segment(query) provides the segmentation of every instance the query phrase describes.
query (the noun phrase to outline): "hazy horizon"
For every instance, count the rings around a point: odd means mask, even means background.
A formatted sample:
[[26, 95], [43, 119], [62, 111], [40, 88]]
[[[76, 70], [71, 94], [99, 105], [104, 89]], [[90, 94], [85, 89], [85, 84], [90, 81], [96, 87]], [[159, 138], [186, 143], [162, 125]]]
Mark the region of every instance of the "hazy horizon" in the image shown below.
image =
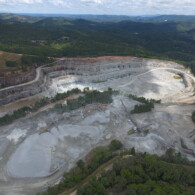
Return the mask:
[[[135, 17], [149, 17], [158, 16], [167, 15], [167, 16], [170, 14], [161, 14], [145, 15], [136, 15], [114, 14], [82, 14], [74, 13], [70, 14], [66, 13], [29, 13], [31, 12], [27, 13], [13, 12], [1, 12], [0, 10], [0, 14], [9, 14], [18, 15], [33, 16], [45, 16], [49, 15], [64, 16], [75, 16], [79, 15], [84, 16], [120, 16]], [[172, 14], [174, 16], [178, 16], [176, 15], [180, 16], [177, 14]], [[193, 16], [191, 15], [184, 15], [187, 16]]]
[[191, 0], [173, 0], [175, 1], [167, 0], [107, 0], [49, 0], [0, 0], [0, 13], [13, 13], [26, 14], [24, 13], [33, 14], [65, 14], [82, 15], [80, 14], [89, 15], [91, 14], [96, 15], [123, 15], [132, 16], [155, 15], [195, 15], [195, 1]]
[[80, 14], [74, 13], [70, 14], [66, 13], [27, 13], [11, 12], [1, 12], [0, 10], [0, 14], [6, 14], [26, 16], [41, 16], [45, 17], [50, 16], [62, 17], [67, 16], [113, 16], [130, 17], [150, 17], [167, 16], [195, 16], [195, 14], [188, 15], [184, 14], [160, 14], [146, 15], [142, 14], [144, 15], [139, 14], [141, 15], [136, 15], [114, 14]]

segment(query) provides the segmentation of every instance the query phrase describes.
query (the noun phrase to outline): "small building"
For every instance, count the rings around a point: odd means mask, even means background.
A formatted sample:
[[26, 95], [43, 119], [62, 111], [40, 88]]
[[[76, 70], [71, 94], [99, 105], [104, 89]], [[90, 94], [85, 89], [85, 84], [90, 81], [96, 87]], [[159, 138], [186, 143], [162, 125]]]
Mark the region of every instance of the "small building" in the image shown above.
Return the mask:
[[66, 36], [63, 36], [59, 39], [64, 40], [68, 40], [66, 41], [70, 40], [70, 37]]

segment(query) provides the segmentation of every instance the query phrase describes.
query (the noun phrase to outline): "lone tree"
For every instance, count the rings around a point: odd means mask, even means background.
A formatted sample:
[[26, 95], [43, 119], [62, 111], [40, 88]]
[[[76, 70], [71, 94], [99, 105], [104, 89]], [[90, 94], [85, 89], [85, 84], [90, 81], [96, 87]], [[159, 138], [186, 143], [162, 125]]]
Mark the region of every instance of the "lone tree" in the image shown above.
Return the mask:
[[110, 144], [109, 143], [109, 148], [111, 151], [115, 151], [121, 149], [123, 145], [122, 144], [119, 140], [112, 140]]
[[135, 153], [135, 149], [134, 146], [131, 150], [131, 154], [134, 155], [135, 155], [136, 151]]

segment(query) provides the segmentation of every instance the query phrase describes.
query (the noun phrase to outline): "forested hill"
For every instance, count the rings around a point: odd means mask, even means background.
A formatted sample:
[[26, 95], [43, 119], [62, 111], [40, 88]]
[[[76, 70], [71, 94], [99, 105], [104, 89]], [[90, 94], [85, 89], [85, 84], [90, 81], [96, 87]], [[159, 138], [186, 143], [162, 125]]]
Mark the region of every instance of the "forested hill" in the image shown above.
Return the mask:
[[193, 161], [189, 161], [180, 154], [182, 153], [175, 153], [172, 149], [168, 149], [164, 155], [160, 157], [156, 155], [152, 155], [145, 153], [136, 153], [134, 148], [120, 152], [120, 156], [117, 155], [122, 145], [119, 140], [113, 140], [107, 147], [98, 147], [89, 152], [90, 160], [87, 161], [79, 160], [74, 168], [64, 174], [63, 178], [59, 184], [49, 187], [47, 191], [36, 194], [39, 195], [53, 195], [66, 194], [89, 195], [95, 194], [100, 195], [116, 194], [125, 195], [195, 195], [195, 170], [194, 168], [195, 164]]
[[195, 16], [193, 15], [155, 15], [137, 16], [117, 15], [98, 15], [84, 14], [78, 15], [80, 14], [18, 14], [4, 13], [0, 13], [0, 19], [11, 21], [26, 22], [33, 23], [44, 19], [50, 17], [55, 18], [74, 19], [81, 19], [98, 22], [114, 22], [127, 21], [142, 22], [153, 23], [172, 22], [194, 22], [195, 20]]
[[174, 22], [152, 23], [135, 22], [127, 20], [116, 22], [99, 22], [89, 21], [82, 19], [68, 19], [56, 17], [55, 18], [49, 17], [51, 18], [44, 18], [33, 23], [0, 20], [0, 50], [18, 53], [24, 53], [33, 55], [50, 56], [56, 57], [65, 56], [91, 56], [114, 55], [123, 55], [143, 57], [157, 58], [175, 60], [190, 66], [194, 71], [195, 61], [195, 22]]

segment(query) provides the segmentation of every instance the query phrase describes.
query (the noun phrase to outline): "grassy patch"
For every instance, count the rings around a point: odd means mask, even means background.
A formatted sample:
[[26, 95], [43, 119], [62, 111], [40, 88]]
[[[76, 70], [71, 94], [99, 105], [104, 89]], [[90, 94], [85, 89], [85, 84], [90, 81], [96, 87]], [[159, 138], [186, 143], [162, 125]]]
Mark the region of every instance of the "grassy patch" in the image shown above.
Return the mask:
[[177, 75], [174, 75], [173, 77], [174, 79], [178, 79], [178, 80], [182, 79], [181, 76]]
[[128, 133], [128, 135], [131, 135], [135, 133], [134, 130], [129, 130]]
[[51, 46], [52, 48], [57, 49], [62, 49], [70, 46], [70, 43], [52, 43]]
[[0, 52], [0, 69], [14, 70], [13, 69], [13, 67], [10, 67], [6, 66], [6, 62], [9, 61], [13, 61], [19, 64], [21, 63], [21, 59], [22, 55], [12, 53], [4, 52]]

